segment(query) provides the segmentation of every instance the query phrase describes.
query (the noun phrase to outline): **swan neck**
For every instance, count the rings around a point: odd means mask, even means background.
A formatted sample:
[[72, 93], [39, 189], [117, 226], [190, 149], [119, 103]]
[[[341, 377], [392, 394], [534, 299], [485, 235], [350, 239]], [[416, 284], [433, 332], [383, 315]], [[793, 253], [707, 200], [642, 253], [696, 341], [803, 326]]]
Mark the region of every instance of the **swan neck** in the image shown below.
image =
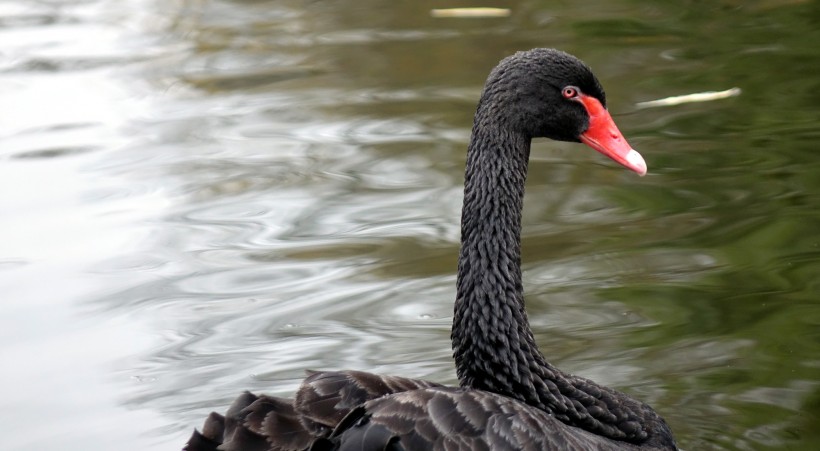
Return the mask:
[[479, 109], [468, 149], [461, 231], [461, 247], [458, 266], [457, 291], [452, 338], [457, 371], [461, 385], [504, 393], [513, 393], [523, 385], [532, 387], [530, 369], [539, 357], [525, 311], [521, 271], [521, 218], [531, 138], [503, 128], [485, 124]]
[[538, 350], [525, 310], [521, 272], [521, 217], [531, 138], [498, 127], [486, 126], [479, 108], [468, 150], [461, 228], [461, 247], [458, 266], [457, 291], [451, 339], [458, 378], [463, 387], [488, 391], [513, 398], [550, 413], [558, 420], [610, 439], [645, 446], [652, 449], [676, 449], [670, 429], [663, 419], [648, 406], [624, 394], [586, 379], [564, 373], [548, 362]]

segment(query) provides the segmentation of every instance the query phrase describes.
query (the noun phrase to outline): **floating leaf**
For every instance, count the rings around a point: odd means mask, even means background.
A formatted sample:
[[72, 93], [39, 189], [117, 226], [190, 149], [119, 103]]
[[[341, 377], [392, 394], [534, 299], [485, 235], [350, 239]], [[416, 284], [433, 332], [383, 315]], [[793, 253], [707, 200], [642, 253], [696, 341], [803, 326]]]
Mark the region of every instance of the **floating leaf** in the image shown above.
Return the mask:
[[471, 8], [459, 8], [437, 9], [432, 9], [430, 13], [433, 18], [473, 18], [496, 17], [507, 17], [511, 14], [511, 10], [507, 8], [475, 7]]
[[685, 95], [669, 97], [661, 99], [637, 103], [637, 107], [642, 108], [647, 108], [665, 106], [672, 106], [687, 103], [703, 102], [728, 98], [737, 96], [741, 94], [741, 89], [736, 87], [723, 91], [715, 91], [696, 93]]

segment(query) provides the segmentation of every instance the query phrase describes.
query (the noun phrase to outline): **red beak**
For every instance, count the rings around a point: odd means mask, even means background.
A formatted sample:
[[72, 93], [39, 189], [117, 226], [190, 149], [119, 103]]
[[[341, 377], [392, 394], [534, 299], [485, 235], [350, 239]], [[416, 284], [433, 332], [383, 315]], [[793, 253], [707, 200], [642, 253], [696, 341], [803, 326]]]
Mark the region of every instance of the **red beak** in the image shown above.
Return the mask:
[[615, 124], [609, 113], [596, 98], [582, 94], [577, 98], [587, 110], [589, 117], [589, 127], [579, 138], [584, 144], [609, 157], [620, 164], [642, 176], [647, 173], [647, 166], [642, 156], [629, 145]]

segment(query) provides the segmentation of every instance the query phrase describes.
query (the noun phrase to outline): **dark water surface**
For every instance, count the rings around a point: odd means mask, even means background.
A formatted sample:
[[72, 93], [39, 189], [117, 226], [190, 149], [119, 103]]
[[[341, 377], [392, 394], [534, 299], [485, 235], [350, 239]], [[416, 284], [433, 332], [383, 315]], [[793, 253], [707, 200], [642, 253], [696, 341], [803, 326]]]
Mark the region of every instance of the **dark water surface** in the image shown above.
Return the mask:
[[[221, 410], [244, 388], [285, 396], [295, 388], [305, 368], [351, 368], [455, 382], [449, 344], [463, 167], [472, 114], [483, 80], [495, 62], [516, 50], [548, 45], [574, 53], [592, 66], [607, 90], [611, 110], [625, 135], [648, 161], [650, 174], [640, 179], [580, 145], [544, 141], [534, 144], [524, 217], [524, 271], [530, 317], [543, 351], [563, 368], [636, 395], [667, 417], [684, 450], [820, 450], [820, 63], [820, 3], [807, 1], [605, 2], [498, 1], [512, 10], [510, 18], [432, 19], [430, 8], [475, 5], [467, 2], [180, 0], [5, 1], [0, 3], [0, 348], [1, 449], [7, 450], [176, 450], [210, 410]], [[642, 100], [739, 87], [740, 97], [678, 106], [638, 108]]]

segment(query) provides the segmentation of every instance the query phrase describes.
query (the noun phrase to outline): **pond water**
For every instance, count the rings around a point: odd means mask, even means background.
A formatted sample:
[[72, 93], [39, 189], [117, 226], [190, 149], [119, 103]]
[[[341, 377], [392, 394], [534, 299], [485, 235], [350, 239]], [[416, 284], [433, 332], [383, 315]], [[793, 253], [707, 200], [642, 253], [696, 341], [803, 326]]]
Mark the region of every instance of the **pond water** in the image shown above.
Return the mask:
[[[285, 396], [295, 389], [305, 369], [359, 369], [456, 383], [449, 346], [465, 150], [477, 97], [488, 71], [503, 57], [522, 48], [557, 47], [577, 55], [591, 65], [607, 90], [610, 109], [624, 134], [648, 161], [649, 175], [640, 179], [583, 146], [539, 140], [533, 147], [524, 216], [524, 276], [530, 317], [543, 352], [562, 368], [632, 394], [654, 406], [668, 421], [686, 450], [820, 449], [820, 79], [820, 3], [808, 1], [691, 2], [617, 1], [509, 1], [510, 18], [432, 19], [430, 8], [475, 5], [464, 1], [146, 0], [6, 0], [0, 4], [0, 394], [2, 401], [0, 448], [10, 450], [177, 450], [211, 410], [222, 410], [245, 388]], [[740, 87], [733, 99], [642, 109], [639, 101]]]

